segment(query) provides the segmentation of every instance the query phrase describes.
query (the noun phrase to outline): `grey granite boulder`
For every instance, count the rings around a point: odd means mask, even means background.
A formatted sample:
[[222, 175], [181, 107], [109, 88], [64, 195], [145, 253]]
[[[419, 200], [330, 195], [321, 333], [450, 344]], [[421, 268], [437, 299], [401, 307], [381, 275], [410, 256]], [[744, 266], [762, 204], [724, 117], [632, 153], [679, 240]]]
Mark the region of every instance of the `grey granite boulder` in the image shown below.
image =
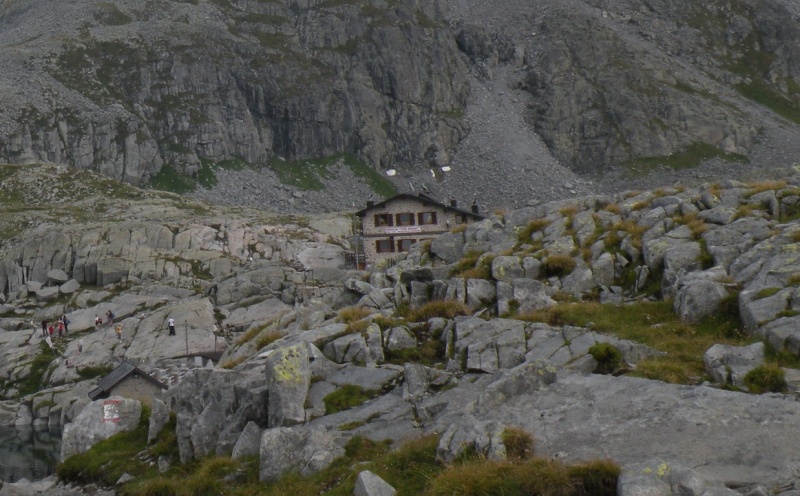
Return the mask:
[[398, 326], [385, 331], [383, 337], [385, 350], [396, 351], [405, 349], [414, 348], [417, 346], [417, 340], [405, 326]]
[[788, 351], [796, 355], [800, 355], [800, 316], [787, 317], [779, 318], [759, 328], [757, 332], [757, 335], [768, 342], [775, 350], [782, 351]]
[[497, 256], [492, 260], [491, 269], [491, 275], [496, 280], [509, 282], [514, 279], [525, 277], [525, 270], [522, 266], [520, 257], [512, 256]]
[[366, 362], [369, 353], [369, 349], [363, 336], [359, 333], [355, 333], [340, 337], [325, 345], [323, 352], [327, 358], [337, 363], [354, 362]]
[[138, 426], [142, 408], [140, 401], [116, 396], [112, 396], [106, 399], [97, 400], [86, 406], [73, 422], [66, 425], [63, 430], [61, 460], [65, 460], [73, 455], [85, 452], [98, 442], [118, 433], [133, 430]]
[[148, 443], [152, 443], [157, 437], [165, 426], [169, 421], [169, 410], [166, 403], [154, 397], [151, 402], [151, 412], [149, 420], [148, 439]]
[[299, 472], [303, 476], [309, 476], [327, 467], [337, 458], [344, 455], [344, 449], [338, 445], [332, 435], [322, 430], [299, 427], [279, 427], [265, 430], [261, 436], [260, 451], [260, 466], [259, 477], [262, 482], [269, 482], [275, 480], [284, 474], [293, 471]]
[[355, 496], [394, 496], [397, 492], [392, 486], [371, 471], [365, 470], [358, 474], [353, 494]]
[[745, 347], [740, 347], [716, 344], [707, 350], [703, 357], [706, 371], [713, 380], [720, 384], [731, 384], [738, 387], [744, 387], [744, 377], [748, 372], [764, 363], [764, 344], [759, 342]]
[[466, 303], [472, 310], [491, 305], [494, 303], [496, 296], [496, 289], [495, 285], [492, 281], [481, 279], [468, 279], [466, 282]]
[[245, 457], [258, 455], [260, 450], [260, 445], [262, 433], [262, 429], [254, 422], [250, 420], [247, 424], [238, 439], [231, 453], [231, 458], [235, 459]]
[[58, 269], [54, 269], [47, 272], [47, 277], [48, 281], [57, 285], [60, 285], [68, 281], [70, 278], [64, 270]]
[[457, 262], [463, 257], [464, 249], [464, 237], [463, 233], [445, 233], [433, 239], [431, 243], [430, 250], [431, 254], [449, 264]]
[[777, 318], [783, 311], [788, 309], [790, 301], [796, 288], [784, 288], [786, 289], [774, 288], [778, 291], [772, 293], [769, 288], [761, 288], [759, 289], [747, 289], [740, 292], [739, 299], [740, 317], [745, 328], [751, 332], [755, 332], [757, 328]]
[[458, 456], [470, 449], [487, 459], [497, 461], [506, 459], [506, 448], [502, 439], [506, 426], [501, 423], [491, 421], [481, 422], [467, 417], [463, 422], [450, 425], [442, 435], [437, 447], [436, 460], [446, 464], [452, 463]]
[[311, 377], [308, 346], [304, 343], [277, 349], [270, 353], [265, 364], [266, 376], [269, 393], [268, 426], [273, 427], [279, 427], [295, 425], [305, 421], [305, 412], [304, 405], [308, 393]]
[[74, 279], [70, 279], [64, 283], [59, 286], [59, 291], [61, 294], [68, 295], [74, 294], [76, 292], [80, 289], [80, 284]]
[[455, 350], [454, 357], [461, 362], [466, 370], [494, 373], [499, 369], [511, 368], [523, 362], [525, 358], [526, 344], [525, 325], [522, 321], [507, 319], [495, 319], [487, 321], [479, 318], [469, 318], [457, 322], [455, 330], [456, 339], [454, 343]]
[[679, 278], [675, 285], [675, 296], [673, 302], [674, 312], [684, 321], [694, 323], [717, 312], [722, 302], [728, 295], [728, 291], [726, 287], [727, 274], [722, 267], [715, 267], [705, 271], [691, 272]]
[[668, 462], [658, 458], [654, 458], [646, 461], [635, 463], [625, 466], [618, 480], [617, 491], [617, 496], [736, 496], [741, 494], [727, 488], [719, 482], [713, 482], [701, 476], [698, 472], [675, 463]]

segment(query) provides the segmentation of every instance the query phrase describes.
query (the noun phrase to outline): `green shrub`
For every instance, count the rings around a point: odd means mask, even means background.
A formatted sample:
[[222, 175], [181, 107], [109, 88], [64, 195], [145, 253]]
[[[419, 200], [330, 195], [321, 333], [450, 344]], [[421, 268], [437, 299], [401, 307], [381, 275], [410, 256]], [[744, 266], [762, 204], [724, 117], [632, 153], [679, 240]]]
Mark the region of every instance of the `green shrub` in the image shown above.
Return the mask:
[[183, 485], [182, 481], [164, 478], [157, 478], [146, 482], [140, 487], [138, 493], [142, 496], [177, 496], [181, 494], [181, 489]]
[[598, 363], [594, 373], [603, 374], [610, 374], [619, 369], [622, 363], [622, 353], [614, 346], [608, 343], [597, 343], [590, 347], [588, 351]]
[[784, 371], [777, 365], [766, 364], [750, 370], [745, 376], [744, 382], [750, 391], [757, 394], [768, 392], [787, 392], [787, 386]]

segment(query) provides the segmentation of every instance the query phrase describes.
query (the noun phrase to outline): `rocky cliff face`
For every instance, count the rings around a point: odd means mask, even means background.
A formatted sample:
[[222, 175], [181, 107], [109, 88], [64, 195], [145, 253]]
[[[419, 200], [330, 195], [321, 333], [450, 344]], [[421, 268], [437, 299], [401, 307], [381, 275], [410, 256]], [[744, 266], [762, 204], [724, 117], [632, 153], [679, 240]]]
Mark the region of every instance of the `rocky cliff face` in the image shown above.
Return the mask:
[[[508, 206], [534, 195], [545, 200], [592, 190], [576, 183], [569, 170], [592, 174], [621, 166], [650, 170], [655, 166], [688, 167], [713, 159], [733, 163], [751, 160], [754, 168], [786, 166], [799, 133], [798, 48], [789, 41], [797, 38], [796, 7], [786, 0], [679, 2], [572, 0], [568, 2], [503, 0], [489, 4], [475, 0], [306, 2], [287, 0], [268, 2], [215, 0], [115, 3], [81, 2], [67, 4], [7, 1], [0, 6], [1, 92], [6, 103], [0, 117], [0, 160], [15, 163], [46, 161], [92, 169], [134, 184], [144, 184], [164, 170], [204, 178], [212, 164], [242, 163], [302, 166], [294, 161], [349, 153], [373, 169], [400, 168], [403, 186], [426, 187], [443, 197], [474, 194], [490, 206]], [[485, 177], [508, 179], [495, 188], [486, 184]], [[265, 178], [266, 185], [255, 199], [277, 188]], [[469, 89], [486, 84], [489, 94]], [[452, 164], [454, 173], [438, 170]]]
[[425, 156], [432, 158], [455, 145], [466, 131], [457, 119], [467, 95], [466, 74], [455, 43], [442, 24], [442, 2], [275, 2], [225, 1], [205, 2], [139, 2], [121, 4], [82, 2], [54, 7], [46, 3], [4, 2], [0, 17], [3, 26], [4, 87], [9, 98], [1, 123], [0, 160], [15, 163], [47, 161], [89, 168], [136, 185], [149, 180], [166, 164], [195, 177], [203, 159], [214, 162], [235, 157], [251, 163], [321, 157], [345, 152], [355, 154], [372, 167], [390, 167], [397, 162]]

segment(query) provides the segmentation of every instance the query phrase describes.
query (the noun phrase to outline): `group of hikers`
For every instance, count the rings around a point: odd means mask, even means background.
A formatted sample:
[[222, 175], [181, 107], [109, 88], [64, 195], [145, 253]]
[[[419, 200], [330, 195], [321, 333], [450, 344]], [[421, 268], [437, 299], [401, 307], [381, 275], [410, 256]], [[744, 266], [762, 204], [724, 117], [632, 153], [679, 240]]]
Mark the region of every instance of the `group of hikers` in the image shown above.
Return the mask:
[[57, 332], [59, 338], [65, 338], [68, 334], [68, 326], [70, 322], [65, 314], [56, 321], [48, 324], [47, 320], [42, 320], [41, 325], [43, 339], [48, 337], [53, 338]]
[[[114, 324], [115, 314], [110, 310], [108, 310], [105, 315], [106, 317], [106, 322], [108, 326], [112, 326]], [[122, 340], [122, 327], [121, 323], [118, 323], [115, 328], [115, 332], [117, 336], [117, 340], [120, 341]], [[96, 314], [95, 317], [95, 329], [99, 330], [103, 323], [103, 319]]]
[[[68, 327], [70, 322], [65, 314], [53, 323], [48, 323], [46, 319], [41, 322], [43, 338], [53, 338], [57, 332], [59, 338], [65, 338], [68, 334]], [[105, 314], [105, 320], [96, 314], [94, 322], [95, 326], [95, 330], [100, 330], [104, 323], [109, 326], [114, 326], [115, 314], [109, 309]], [[175, 322], [173, 318], [169, 318], [168, 323], [169, 335], [174, 337], [175, 333]], [[122, 341], [122, 324], [118, 323], [114, 328], [118, 341]], [[83, 343], [81, 338], [79, 345], [79, 353], [82, 352]]]

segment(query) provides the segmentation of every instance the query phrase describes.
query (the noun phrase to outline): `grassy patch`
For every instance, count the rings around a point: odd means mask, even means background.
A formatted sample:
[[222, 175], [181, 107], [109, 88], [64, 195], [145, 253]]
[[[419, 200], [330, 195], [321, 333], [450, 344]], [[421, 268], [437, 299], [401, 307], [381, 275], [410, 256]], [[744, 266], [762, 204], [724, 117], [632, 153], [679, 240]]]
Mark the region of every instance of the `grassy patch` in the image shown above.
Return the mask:
[[102, 366], [90, 367], [82, 367], [77, 369], [77, 373], [82, 380], [86, 380], [91, 379], [102, 377], [110, 373], [114, 368], [113, 366], [109, 365], [100, 365]]
[[180, 173], [169, 165], [164, 165], [158, 173], [152, 180], [151, 185], [154, 189], [171, 192], [179, 194], [183, 194], [191, 192], [195, 190], [197, 185], [196, 181], [190, 177]]
[[472, 313], [468, 307], [459, 301], [453, 300], [438, 300], [429, 302], [419, 308], [405, 312], [403, 316], [410, 321], [415, 322], [424, 322], [432, 318], [439, 317], [448, 319], [452, 319], [458, 316], [466, 316]]
[[571, 273], [575, 268], [577, 263], [574, 258], [568, 255], [551, 255], [544, 258], [542, 262], [542, 266], [543, 272], [546, 277], [562, 277]]
[[[674, 383], [693, 384], [701, 382], [705, 374], [703, 358], [704, 352], [716, 343], [741, 346], [753, 343], [755, 339], [741, 333], [737, 310], [734, 304], [723, 305], [718, 313], [694, 325], [681, 322], [672, 309], [672, 301], [655, 302], [641, 302], [634, 305], [602, 305], [596, 302], [586, 302], [563, 304], [553, 308], [516, 317], [522, 320], [544, 322], [553, 325], [572, 325], [585, 327], [591, 322], [596, 331], [644, 344], [656, 350], [665, 352], [666, 356], [648, 359], [638, 363], [632, 375]], [[732, 303], [736, 297], [730, 297]]]
[[366, 390], [359, 386], [355, 385], [347, 384], [334, 391], [323, 398], [326, 408], [326, 414], [332, 414], [358, 406], [371, 399], [377, 394], [374, 391]]
[[759, 394], [769, 392], [787, 392], [787, 386], [784, 371], [778, 366], [773, 364], [766, 364], [750, 370], [745, 376], [743, 381], [751, 392]]
[[139, 461], [138, 454], [146, 448], [149, 425], [149, 411], [144, 406], [138, 426], [132, 431], [119, 433], [105, 440], [99, 442], [86, 452], [72, 456], [58, 465], [56, 471], [59, 479], [80, 484], [99, 482], [107, 486], [113, 486], [123, 473], [128, 473], [135, 476], [154, 475], [157, 469]]
[[519, 241], [523, 243], [530, 243], [533, 233], [542, 231], [551, 224], [551, 221], [544, 219], [534, 219], [527, 224], [524, 228], [519, 231], [518, 236]]
[[298, 161], [286, 161], [279, 159], [273, 159], [267, 165], [278, 177], [282, 183], [296, 187], [303, 190], [322, 190], [324, 186], [324, 180], [334, 178], [336, 167], [346, 167], [357, 177], [361, 179], [377, 194], [384, 198], [390, 197], [396, 194], [396, 189], [391, 181], [350, 154], [337, 154], [327, 157], [318, 159]]
[[43, 340], [39, 345], [39, 352], [29, 361], [30, 369], [29, 374], [17, 383], [20, 397], [37, 392], [44, 386], [43, 382], [50, 366], [55, 357], [53, 352]]
[[696, 142], [689, 145], [682, 150], [666, 156], [643, 157], [631, 160], [622, 164], [623, 166], [645, 170], [655, 169], [659, 166], [665, 166], [677, 170], [692, 168], [705, 161], [715, 158], [720, 158], [729, 162], [744, 163], [748, 162], [747, 157], [741, 154], [725, 152], [712, 145], [701, 142]]
[[337, 321], [348, 324], [364, 319], [372, 313], [370, 309], [363, 307], [347, 307], [341, 310], [340, 310], [337, 316]]

